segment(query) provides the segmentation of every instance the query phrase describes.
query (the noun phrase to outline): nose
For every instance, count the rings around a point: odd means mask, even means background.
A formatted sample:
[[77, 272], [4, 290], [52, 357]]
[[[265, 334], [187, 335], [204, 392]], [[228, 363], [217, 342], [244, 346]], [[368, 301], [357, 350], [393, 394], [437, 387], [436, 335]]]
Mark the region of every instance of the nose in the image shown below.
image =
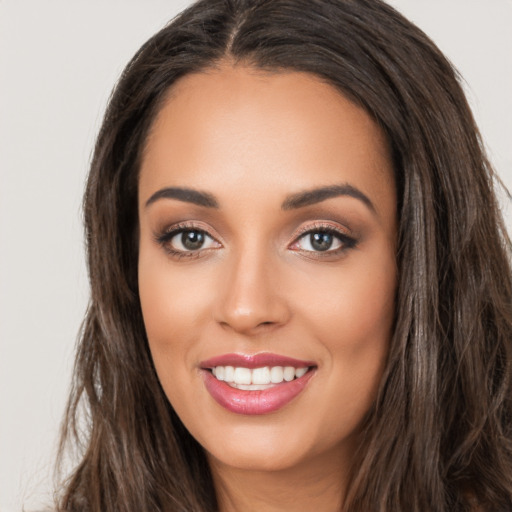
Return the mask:
[[219, 293], [215, 312], [216, 320], [222, 327], [249, 336], [275, 329], [287, 323], [291, 316], [287, 301], [284, 294], [283, 284], [279, 276], [279, 266], [269, 258], [254, 250], [241, 253], [235, 261], [226, 262], [226, 270], [222, 277], [221, 293]]

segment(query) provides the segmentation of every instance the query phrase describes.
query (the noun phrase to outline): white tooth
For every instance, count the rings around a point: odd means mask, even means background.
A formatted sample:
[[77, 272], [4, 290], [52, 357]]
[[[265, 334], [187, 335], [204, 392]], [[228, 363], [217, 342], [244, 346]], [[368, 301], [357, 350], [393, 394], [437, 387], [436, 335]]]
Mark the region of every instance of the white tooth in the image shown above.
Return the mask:
[[224, 381], [227, 382], [234, 382], [234, 367], [232, 366], [226, 366], [225, 368], [224, 377]]
[[295, 371], [295, 375], [298, 379], [299, 378], [306, 374], [308, 370], [307, 366], [302, 368], [297, 368]]
[[270, 369], [270, 381], [277, 384], [282, 382], [283, 380], [283, 367], [279, 366], [275, 366]]
[[216, 373], [216, 369], [214, 366], [211, 370], [212, 373], [215, 377]]
[[223, 381], [224, 379], [225, 368], [223, 366], [219, 366], [215, 368], [215, 376], [218, 380]]
[[252, 370], [252, 384], [260, 384], [258, 385], [270, 384], [271, 381], [270, 376], [270, 371], [269, 367], [263, 367], [261, 368], [257, 368]]
[[295, 376], [295, 368], [290, 366], [286, 366], [288, 367], [285, 367], [283, 372], [284, 380], [288, 382], [294, 380]]
[[252, 373], [250, 369], [241, 367], [236, 367], [234, 370], [234, 382], [237, 384], [251, 384], [251, 381]]

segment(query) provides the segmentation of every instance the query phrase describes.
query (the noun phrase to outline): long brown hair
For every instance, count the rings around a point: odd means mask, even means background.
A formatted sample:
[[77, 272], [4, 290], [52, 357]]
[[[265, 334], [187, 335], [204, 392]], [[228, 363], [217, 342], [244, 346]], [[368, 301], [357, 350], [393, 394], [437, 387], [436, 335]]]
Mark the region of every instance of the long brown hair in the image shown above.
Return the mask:
[[143, 324], [137, 289], [138, 228], [137, 209], [138, 168], [148, 131], [167, 91], [180, 76], [207, 69], [225, 60], [271, 71], [294, 70], [316, 74], [365, 109], [382, 128], [391, 144], [399, 201], [399, 276], [395, 330], [386, 367], [376, 401], [365, 419], [362, 442], [354, 464], [345, 505], [348, 511], [433, 512], [475, 510], [474, 502], [484, 510], [512, 510], [512, 275], [510, 265], [511, 246], [494, 196], [495, 176], [485, 156], [480, 136], [453, 67], [424, 33], [381, 0], [203, 0], [192, 5], [146, 43], [126, 67], [112, 95], [95, 148], [84, 201], [86, 235], [91, 292], [90, 304], [80, 335], [72, 389], [63, 425], [60, 458], [70, 444], [80, 447], [78, 464], [59, 493], [57, 509], [70, 512], [159, 511], [207, 512], [217, 510], [214, 487], [203, 450], [182, 425], [163, 392], [154, 369]]

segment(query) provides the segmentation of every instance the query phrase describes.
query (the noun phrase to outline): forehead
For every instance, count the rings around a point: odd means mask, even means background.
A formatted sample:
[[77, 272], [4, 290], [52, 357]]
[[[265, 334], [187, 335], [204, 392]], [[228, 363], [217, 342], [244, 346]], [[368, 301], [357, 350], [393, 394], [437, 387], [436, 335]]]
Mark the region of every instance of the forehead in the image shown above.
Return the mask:
[[291, 192], [323, 185], [351, 183], [375, 199], [377, 208], [395, 208], [393, 172], [387, 141], [382, 131], [365, 111], [350, 101], [333, 87], [311, 74], [296, 72], [269, 73], [246, 67], [225, 65], [204, 72], [185, 76], [173, 86], [155, 120], [148, 138], [142, 163], [139, 190], [140, 200], [147, 198], [159, 188], [171, 186], [187, 186], [221, 192], [225, 190], [268, 195], [275, 194], [276, 200]]

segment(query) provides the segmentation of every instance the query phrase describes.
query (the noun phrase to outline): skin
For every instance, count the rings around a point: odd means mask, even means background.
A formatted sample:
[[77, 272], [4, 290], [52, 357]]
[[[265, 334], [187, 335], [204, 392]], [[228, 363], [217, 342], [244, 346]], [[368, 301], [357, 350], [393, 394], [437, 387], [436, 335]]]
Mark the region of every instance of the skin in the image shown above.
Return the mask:
[[[388, 351], [394, 317], [396, 282], [396, 195], [389, 149], [382, 131], [367, 114], [326, 83], [304, 72], [269, 73], [224, 63], [212, 70], [185, 76], [176, 83], [153, 124], [142, 163], [139, 186], [140, 245], [139, 262], [140, 299], [152, 357], [166, 395], [187, 428], [207, 452], [222, 511], [340, 510], [361, 424], [375, 397]], [[214, 401], [204, 386], [199, 364], [208, 358], [232, 352], [247, 354], [270, 352], [316, 363], [315, 374], [302, 393], [280, 410], [268, 414], [251, 416], [229, 412]], [[339, 184], [354, 187], [370, 200], [372, 207], [359, 198], [341, 195], [298, 208], [281, 208], [288, 196], [311, 189]], [[178, 257], [168, 251], [179, 249], [180, 234], [162, 244], [156, 239], [185, 221], [188, 229], [199, 229], [209, 234], [203, 247]], [[167, 187], [187, 187], [215, 196], [219, 208], [210, 208], [174, 198], [158, 198], [146, 204], [157, 191]], [[301, 228], [322, 231], [327, 225], [356, 241], [352, 245], [333, 237], [333, 250], [315, 251]]]

